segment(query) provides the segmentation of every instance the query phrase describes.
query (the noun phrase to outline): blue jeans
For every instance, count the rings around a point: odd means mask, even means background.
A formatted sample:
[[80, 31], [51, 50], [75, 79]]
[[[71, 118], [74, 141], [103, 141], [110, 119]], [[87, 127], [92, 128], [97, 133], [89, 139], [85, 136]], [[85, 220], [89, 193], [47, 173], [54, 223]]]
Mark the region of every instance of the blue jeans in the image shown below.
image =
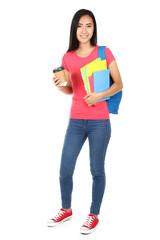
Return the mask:
[[92, 176], [93, 181], [92, 184], [92, 201], [90, 209], [90, 213], [97, 215], [100, 213], [100, 208], [105, 188], [105, 156], [111, 133], [110, 119], [100, 120], [71, 119], [69, 119], [68, 127], [67, 128], [62, 152], [60, 168], [60, 177], [59, 175], [61, 192], [62, 206], [63, 208], [67, 209], [71, 208], [71, 198], [73, 186], [73, 178], [72, 178], [74, 171], [77, 158], [84, 143], [87, 137], [89, 141], [90, 159], [90, 169]]

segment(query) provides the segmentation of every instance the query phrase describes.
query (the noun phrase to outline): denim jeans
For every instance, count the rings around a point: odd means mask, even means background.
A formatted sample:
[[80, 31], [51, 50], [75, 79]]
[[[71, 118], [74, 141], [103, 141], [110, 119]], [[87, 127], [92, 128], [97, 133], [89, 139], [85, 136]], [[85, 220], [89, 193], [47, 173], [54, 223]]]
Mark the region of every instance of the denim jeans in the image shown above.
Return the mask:
[[105, 157], [107, 148], [111, 134], [111, 130], [110, 119], [100, 120], [71, 119], [69, 121], [65, 136], [64, 142], [61, 159], [59, 181], [60, 179], [60, 186], [62, 203], [62, 207], [66, 209], [71, 208], [71, 198], [73, 187], [73, 175], [77, 158], [84, 143], [88, 136], [89, 145], [90, 159], [90, 169], [92, 176], [92, 201], [90, 209], [90, 213], [97, 215], [100, 213], [100, 208], [105, 188]]

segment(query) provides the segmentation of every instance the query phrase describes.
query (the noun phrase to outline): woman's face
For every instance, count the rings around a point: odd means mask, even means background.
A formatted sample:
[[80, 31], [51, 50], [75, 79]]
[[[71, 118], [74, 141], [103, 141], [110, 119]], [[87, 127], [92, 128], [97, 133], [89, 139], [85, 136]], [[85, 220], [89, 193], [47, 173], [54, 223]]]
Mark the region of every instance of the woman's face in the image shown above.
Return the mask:
[[94, 25], [93, 21], [91, 17], [87, 15], [85, 15], [81, 17], [78, 23], [77, 31], [76, 35], [78, 40], [80, 43], [84, 43], [88, 42], [92, 38], [94, 30]]

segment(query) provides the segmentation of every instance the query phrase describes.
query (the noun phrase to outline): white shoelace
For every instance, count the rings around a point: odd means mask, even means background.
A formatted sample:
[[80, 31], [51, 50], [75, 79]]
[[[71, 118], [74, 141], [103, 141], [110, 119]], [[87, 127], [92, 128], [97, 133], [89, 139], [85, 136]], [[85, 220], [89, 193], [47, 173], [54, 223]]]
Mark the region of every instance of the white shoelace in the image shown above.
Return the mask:
[[86, 222], [83, 224], [87, 227], [90, 228], [95, 218], [94, 216], [88, 216]]
[[59, 218], [65, 214], [65, 211], [60, 210], [57, 215], [53, 218], [55, 221], [59, 220]]

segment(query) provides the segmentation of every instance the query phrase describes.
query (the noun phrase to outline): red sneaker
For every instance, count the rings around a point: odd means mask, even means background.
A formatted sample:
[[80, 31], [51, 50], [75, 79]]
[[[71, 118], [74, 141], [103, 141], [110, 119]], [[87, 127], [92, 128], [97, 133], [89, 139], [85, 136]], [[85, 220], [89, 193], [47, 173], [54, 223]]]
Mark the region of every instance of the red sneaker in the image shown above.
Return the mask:
[[99, 221], [99, 219], [95, 216], [93, 214], [89, 214], [86, 220], [86, 221], [82, 226], [80, 230], [81, 233], [83, 234], [87, 234], [91, 233], [97, 228]]
[[71, 219], [72, 217], [72, 210], [69, 212], [68, 212], [62, 208], [61, 208], [57, 215], [52, 219], [47, 222], [47, 226], [51, 227], [54, 226], [55, 226], [63, 222]]

